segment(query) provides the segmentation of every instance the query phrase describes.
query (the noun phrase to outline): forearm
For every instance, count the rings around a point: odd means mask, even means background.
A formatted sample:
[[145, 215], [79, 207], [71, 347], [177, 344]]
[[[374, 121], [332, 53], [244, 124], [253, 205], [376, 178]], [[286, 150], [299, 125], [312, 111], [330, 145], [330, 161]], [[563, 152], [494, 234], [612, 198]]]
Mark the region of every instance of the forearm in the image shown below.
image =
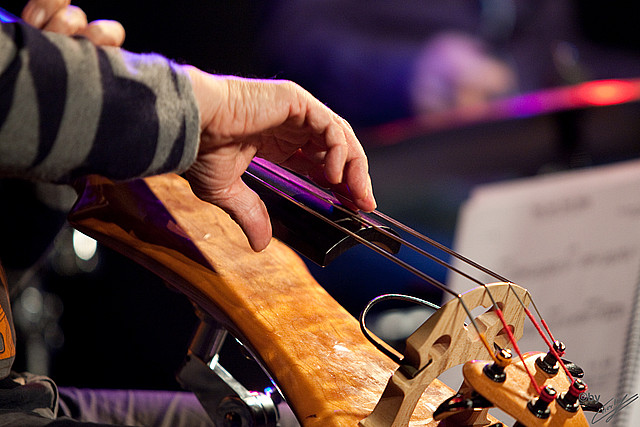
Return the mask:
[[98, 48], [87, 41], [41, 32], [23, 24], [3, 24], [0, 34], [0, 86], [4, 94], [0, 97], [0, 174], [52, 181], [63, 182], [88, 173], [97, 173], [118, 179], [184, 170], [192, 163], [196, 155], [199, 133], [198, 111], [188, 77], [179, 67], [156, 55], [135, 55], [118, 49]]

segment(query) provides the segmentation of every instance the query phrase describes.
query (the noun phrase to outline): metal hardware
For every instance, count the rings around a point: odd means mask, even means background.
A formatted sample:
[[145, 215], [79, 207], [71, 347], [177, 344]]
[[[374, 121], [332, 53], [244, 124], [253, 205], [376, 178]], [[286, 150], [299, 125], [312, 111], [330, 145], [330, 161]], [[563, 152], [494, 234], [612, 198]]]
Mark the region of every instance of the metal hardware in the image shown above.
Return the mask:
[[197, 397], [205, 410], [216, 426], [225, 427], [279, 427], [279, 413], [276, 405], [268, 394], [249, 391], [218, 363], [218, 354], [227, 335], [227, 330], [221, 327], [215, 320], [203, 313], [198, 313], [201, 321], [191, 342], [189, 350], [183, 366], [177, 376], [178, 380], [182, 387], [193, 392]]

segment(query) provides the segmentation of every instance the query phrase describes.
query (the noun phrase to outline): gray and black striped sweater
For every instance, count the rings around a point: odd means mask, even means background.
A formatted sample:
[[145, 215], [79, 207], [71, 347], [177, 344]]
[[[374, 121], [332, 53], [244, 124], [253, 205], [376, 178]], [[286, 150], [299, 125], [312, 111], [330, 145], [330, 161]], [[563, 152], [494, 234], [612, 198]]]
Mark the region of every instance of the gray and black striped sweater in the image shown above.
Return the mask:
[[[194, 161], [197, 151], [199, 132], [199, 114], [188, 76], [174, 63], [158, 55], [136, 55], [117, 48], [98, 48], [85, 39], [68, 37], [37, 30], [24, 23], [2, 23], [0, 34], [0, 176], [67, 183], [84, 174], [99, 174], [118, 180], [169, 172], [182, 172]], [[8, 375], [15, 353], [15, 334], [5, 285], [0, 287], [0, 379]]]
[[186, 169], [195, 158], [199, 132], [199, 117], [188, 76], [176, 65], [157, 55], [138, 55], [114, 48], [98, 48], [84, 39], [67, 37], [40, 31], [21, 23], [3, 24], [0, 34], [0, 174], [57, 182], [64, 182], [88, 173], [97, 173], [116, 179], [121, 179]]

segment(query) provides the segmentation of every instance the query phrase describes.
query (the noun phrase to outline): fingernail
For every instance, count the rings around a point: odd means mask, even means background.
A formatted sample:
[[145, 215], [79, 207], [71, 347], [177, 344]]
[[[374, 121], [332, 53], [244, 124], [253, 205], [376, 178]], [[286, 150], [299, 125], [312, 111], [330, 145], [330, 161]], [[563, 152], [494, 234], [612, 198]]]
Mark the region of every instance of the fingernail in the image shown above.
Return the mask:
[[377, 207], [377, 203], [374, 198], [372, 201], [370, 197], [365, 197], [355, 200], [356, 205], [363, 206], [372, 206], [371, 211], [375, 210]]

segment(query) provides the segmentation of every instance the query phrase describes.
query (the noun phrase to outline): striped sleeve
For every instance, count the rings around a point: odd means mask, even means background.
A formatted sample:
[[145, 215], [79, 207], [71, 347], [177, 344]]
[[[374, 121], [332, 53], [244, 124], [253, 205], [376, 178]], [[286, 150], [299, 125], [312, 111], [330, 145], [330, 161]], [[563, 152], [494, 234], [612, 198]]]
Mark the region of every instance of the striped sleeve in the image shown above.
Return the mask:
[[25, 24], [3, 24], [0, 33], [0, 175], [56, 182], [68, 182], [81, 175], [96, 173], [115, 179], [126, 179], [186, 169], [195, 160], [199, 134], [199, 114], [188, 76], [177, 65], [158, 55], [137, 55], [115, 48], [98, 48], [85, 39], [71, 38], [37, 30]]

